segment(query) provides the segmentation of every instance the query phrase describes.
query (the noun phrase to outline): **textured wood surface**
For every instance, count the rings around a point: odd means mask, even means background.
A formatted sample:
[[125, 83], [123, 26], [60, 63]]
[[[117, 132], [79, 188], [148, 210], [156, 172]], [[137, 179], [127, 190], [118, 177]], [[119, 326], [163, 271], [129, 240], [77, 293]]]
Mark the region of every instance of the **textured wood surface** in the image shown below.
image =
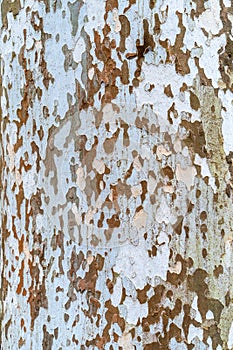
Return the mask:
[[76, 349], [171, 350], [233, 349], [233, 260], [232, 250], [233, 122], [233, 8], [230, 0], [174, 0], [94, 0], [2, 0], [0, 41], [1, 193], [1, 349], [44, 350]]

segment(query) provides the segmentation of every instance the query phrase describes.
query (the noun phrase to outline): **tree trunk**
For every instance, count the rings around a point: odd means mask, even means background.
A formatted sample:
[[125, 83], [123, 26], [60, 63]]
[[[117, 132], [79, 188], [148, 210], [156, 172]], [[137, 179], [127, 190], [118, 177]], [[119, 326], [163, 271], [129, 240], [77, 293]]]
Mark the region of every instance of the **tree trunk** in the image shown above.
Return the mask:
[[155, 0], [146, 1], [136, 0], [50, 0], [1, 0], [1, 82], [0, 86], [1, 142], [1, 220], [2, 231], [1, 252], [1, 349], [55, 349], [138, 349], [217, 349], [233, 349], [233, 277], [232, 230], [233, 212], [232, 199], [233, 177], [233, 73], [232, 8], [230, 0], [185, 0], [181, 1]]

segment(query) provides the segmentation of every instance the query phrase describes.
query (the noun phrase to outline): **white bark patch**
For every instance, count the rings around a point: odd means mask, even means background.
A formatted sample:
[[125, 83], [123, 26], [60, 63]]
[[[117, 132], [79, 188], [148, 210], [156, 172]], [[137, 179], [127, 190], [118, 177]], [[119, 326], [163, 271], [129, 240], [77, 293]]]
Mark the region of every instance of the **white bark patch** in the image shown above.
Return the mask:
[[149, 278], [153, 286], [155, 278], [159, 277], [165, 280], [167, 275], [168, 267], [169, 255], [170, 253], [168, 245], [169, 240], [167, 235], [165, 232], [161, 232], [158, 238], [158, 242], [160, 246], [158, 248], [157, 254], [155, 257], [148, 259], [148, 254], [146, 248], [142, 242], [137, 247], [133, 246], [125, 246], [120, 249], [116, 262], [114, 266], [114, 271], [122, 276], [128, 277], [132, 282], [136, 288], [143, 289], [147, 283]]
[[161, 160], [163, 157], [164, 156], [168, 157], [169, 156], [173, 153], [172, 152], [166, 149], [163, 145], [159, 145], [157, 148], [156, 153], [159, 160]]
[[199, 23], [200, 27], [205, 28], [205, 30], [209, 32], [214, 35], [219, 33], [219, 32], [222, 28], [222, 23], [220, 17], [220, 10], [219, 1], [215, 0], [211, 0], [207, 3], [209, 3], [209, 8], [205, 10], [199, 18]]
[[113, 109], [112, 104], [108, 103], [103, 107], [102, 112], [103, 110], [103, 119], [105, 123], [112, 123], [114, 122], [116, 118], [115, 114], [116, 114], [114, 110]]
[[91, 254], [87, 257], [87, 262], [89, 266], [92, 262], [93, 262], [94, 258], [92, 254]]
[[149, 175], [148, 182], [148, 191], [151, 195], [153, 193], [156, 187], [157, 183], [157, 182], [154, 177], [153, 177]]
[[105, 170], [105, 165], [103, 161], [103, 160], [94, 159], [93, 163], [93, 167], [96, 169], [99, 174], [103, 174]]
[[173, 273], [180, 274], [182, 270], [182, 265], [180, 261], [178, 261], [174, 266], [170, 266], [169, 269], [170, 272]]
[[163, 186], [163, 188], [164, 192], [169, 193], [174, 193], [174, 187], [172, 186]]
[[115, 23], [115, 27], [114, 29], [116, 33], [120, 32], [121, 28], [121, 23], [119, 19], [118, 11], [115, 7], [112, 12], [113, 12], [113, 19]]
[[229, 332], [227, 346], [228, 344], [228, 348], [231, 349], [233, 346], [233, 323], [232, 321], [231, 326]]
[[66, 139], [70, 132], [71, 122], [69, 121], [63, 125], [55, 135], [54, 138], [54, 146], [62, 150], [64, 146]]
[[198, 298], [199, 297], [195, 296], [191, 306], [192, 306], [192, 307], [195, 311], [195, 319], [196, 321], [201, 323], [202, 322], [202, 318], [198, 308], [198, 303], [197, 305]]
[[197, 173], [195, 167], [193, 166], [187, 166], [186, 168], [182, 168], [180, 164], [177, 164], [176, 169], [176, 176], [178, 181], [182, 181], [186, 186], [189, 191], [194, 184], [194, 180]]
[[207, 314], [206, 312], [206, 319], [209, 320], [214, 319], [214, 315], [212, 311], [211, 310], [208, 310]]
[[91, 81], [93, 79], [95, 70], [94, 69], [92, 66], [88, 71], [88, 77]]
[[201, 342], [203, 338], [203, 330], [194, 326], [191, 324], [189, 328], [188, 337], [188, 343], [190, 343], [197, 337]]
[[8, 143], [7, 148], [8, 154], [10, 159], [9, 162], [9, 170], [12, 172], [14, 168], [15, 158], [14, 148], [13, 145], [12, 145]]
[[25, 272], [28, 272], [29, 270], [29, 262], [32, 258], [32, 256], [29, 250], [28, 243], [24, 241], [23, 248], [23, 252], [25, 256], [24, 260], [25, 266]]
[[77, 225], [80, 225], [82, 221], [82, 219], [77, 207], [76, 204], [73, 204], [72, 207], [72, 211], [75, 216], [75, 218]]
[[132, 194], [134, 198], [135, 198], [140, 195], [141, 195], [142, 191], [141, 185], [134, 185], [136, 186], [132, 186], [131, 189]]
[[116, 282], [114, 286], [113, 292], [111, 296], [112, 305], [114, 306], [118, 306], [120, 303], [122, 296], [122, 285], [121, 278], [119, 277]]
[[133, 165], [136, 170], [139, 171], [142, 169], [142, 166], [138, 157], [136, 157], [133, 162]]
[[138, 319], [142, 319], [142, 318], [147, 316], [148, 312], [148, 308], [146, 304], [140, 304], [140, 302], [136, 299], [131, 298], [133, 297], [126, 297], [124, 304], [127, 308], [127, 314], [126, 319], [127, 323], [134, 325], [136, 325], [138, 320]]
[[158, 208], [157, 207], [156, 217], [156, 221], [159, 223], [165, 222], [163, 223], [167, 224], [173, 220], [173, 217], [171, 212], [171, 208], [168, 206], [164, 197], [163, 196], [160, 200], [160, 204]]
[[146, 226], [146, 224], [148, 215], [143, 209], [141, 210], [137, 213], [135, 215], [133, 221], [133, 225], [138, 228], [141, 228]]
[[224, 144], [224, 150], [227, 155], [232, 151], [233, 147], [232, 128], [233, 130], [233, 118], [232, 120], [231, 116], [233, 113], [233, 100], [232, 93], [228, 91], [225, 92], [221, 92], [221, 98], [224, 99], [224, 106], [226, 106], [226, 110], [222, 110], [223, 123], [222, 124], [222, 129]]
[[91, 222], [93, 220], [94, 214], [95, 214], [97, 209], [95, 208], [93, 209], [89, 209], [86, 214], [85, 221], [85, 222], [87, 225], [91, 225], [92, 227]]
[[130, 332], [124, 332], [122, 336], [120, 337], [119, 338], [118, 343], [121, 348], [122, 346], [122, 349], [127, 350], [134, 350], [134, 346], [132, 344], [132, 336]]
[[86, 45], [84, 40], [83, 37], [80, 37], [77, 42], [74, 49], [73, 54], [73, 58], [76, 63], [78, 63], [82, 61], [82, 55], [85, 51], [86, 49]]
[[182, 151], [182, 146], [181, 142], [179, 138], [176, 138], [174, 144], [174, 149], [176, 153], [178, 153]]
[[76, 172], [77, 177], [76, 181], [77, 185], [80, 189], [82, 191], [84, 190], [86, 185], [84, 173], [84, 169], [81, 167], [79, 167]]
[[196, 153], [194, 163], [197, 165], [201, 166], [201, 174], [203, 178], [207, 176], [208, 178], [209, 176], [209, 182], [211, 186], [215, 193], [217, 188], [216, 189], [215, 180], [211, 174], [209, 168], [207, 161], [205, 158], [202, 158], [197, 154]]

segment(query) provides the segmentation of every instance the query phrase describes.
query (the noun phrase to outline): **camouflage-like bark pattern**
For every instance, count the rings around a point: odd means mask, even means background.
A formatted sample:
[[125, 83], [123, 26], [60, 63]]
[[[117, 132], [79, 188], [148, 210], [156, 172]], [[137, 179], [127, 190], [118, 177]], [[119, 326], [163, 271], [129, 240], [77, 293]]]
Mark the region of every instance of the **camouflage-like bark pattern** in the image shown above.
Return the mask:
[[165, 349], [233, 349], [233, 257], [232, 253], [233, 123], [233, 8], [230, 0], [152, 0], [148, 1], [134, 0], [1, 0], [0, 96], [1, 132], [1, 303], [1, 341], [2, 349], [40, 350], [79, 349], [140, 350]]

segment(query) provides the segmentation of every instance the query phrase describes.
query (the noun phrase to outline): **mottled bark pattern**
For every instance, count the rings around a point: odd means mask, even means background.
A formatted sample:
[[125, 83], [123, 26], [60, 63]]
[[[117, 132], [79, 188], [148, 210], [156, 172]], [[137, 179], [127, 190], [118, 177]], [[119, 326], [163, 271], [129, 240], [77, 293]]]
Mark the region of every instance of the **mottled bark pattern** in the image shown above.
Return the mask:
[[2, 0], [1, 5], [0, 95], [1, 133], [1, 304], [1, 349], [44, 350], [72, 349], [149, 350], [233, 349], [233, 253], [233, 208], [232, 204], [233, 172], [233, 39], [233, 8], [230, 0], [120, 0]]

